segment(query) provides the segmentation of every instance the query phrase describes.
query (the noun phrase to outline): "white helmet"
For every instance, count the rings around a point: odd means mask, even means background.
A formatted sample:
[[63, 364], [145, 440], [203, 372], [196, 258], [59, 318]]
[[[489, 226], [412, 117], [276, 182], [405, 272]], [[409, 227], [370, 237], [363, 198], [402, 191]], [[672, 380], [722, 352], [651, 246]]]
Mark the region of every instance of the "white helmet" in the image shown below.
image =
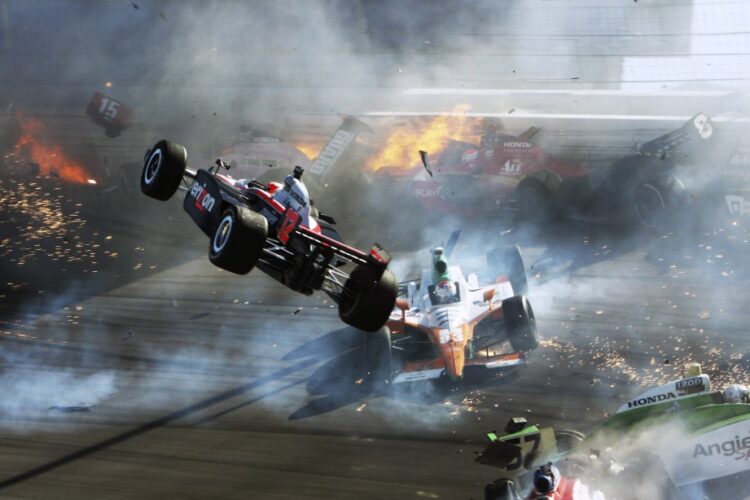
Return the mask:
[[446, 301], [450, 300], [455, 297], [457, 293], [455, 284], [451, 281], [445, 280], [438, 283], [435, 287], [435, 293], [438, 298], [442, 301]]
[[724, 389], [722, 393], [723, 399], [725, 403], [750, 403], [750, 392], [746, 386], [738, 384], [733, 384]]

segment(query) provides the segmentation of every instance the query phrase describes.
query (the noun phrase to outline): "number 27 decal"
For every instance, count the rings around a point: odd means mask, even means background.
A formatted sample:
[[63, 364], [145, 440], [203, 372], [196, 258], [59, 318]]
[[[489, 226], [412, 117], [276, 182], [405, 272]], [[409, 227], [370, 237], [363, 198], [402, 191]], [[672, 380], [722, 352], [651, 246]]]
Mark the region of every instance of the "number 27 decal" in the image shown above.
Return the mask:
[[[541, 442], [541, 434], [537, 432], [521, 437], [507, 440], [507, 443], [515, 445], [518, 447], [516, 455], [507, 465], [506, 470], [511, 471], [519, 468], [523, 464], [527, 469], [533, 459], [535, 453], [538, 449]], [[531, 449], [526, 454], [525, 460], [523, 454], [523, 453], [522, 438], [524, 443], [533, 443]]]

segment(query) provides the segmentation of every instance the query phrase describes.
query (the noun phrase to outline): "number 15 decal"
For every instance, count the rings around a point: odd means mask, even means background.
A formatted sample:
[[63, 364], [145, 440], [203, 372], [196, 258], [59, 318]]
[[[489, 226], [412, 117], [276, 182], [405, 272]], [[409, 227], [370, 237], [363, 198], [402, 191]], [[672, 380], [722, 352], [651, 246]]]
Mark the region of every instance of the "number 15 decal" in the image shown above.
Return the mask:
[[106, 118], [114, 120], [117, 116], [120, 107], [120, 103], [111, 99], [107, 98], [102, 98], [101, 103], [99, 109], [99, 114]]

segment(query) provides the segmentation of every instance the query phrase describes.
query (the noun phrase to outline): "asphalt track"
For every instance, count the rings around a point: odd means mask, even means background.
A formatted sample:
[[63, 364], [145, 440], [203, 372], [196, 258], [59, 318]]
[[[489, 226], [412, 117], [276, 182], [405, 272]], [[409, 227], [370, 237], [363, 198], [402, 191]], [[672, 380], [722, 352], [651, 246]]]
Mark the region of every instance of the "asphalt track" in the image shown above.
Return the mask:
[[[0, 425], [0, 497], [7, 498], [356, 498], [480, 498], [484, 483], [498, 476], [495, 470], [473, 463], [486, 431], [501, 429], [512, 415], [585, 431], [644, 385], [675, 377], [684, 361], [700, 360], [719, 386], [730, 381], [748, 382], [746, 366], [748, 312], [743, 275], [713, 265], [719, 258], [710, 249], [689, 259], [700, 265], [675, 265], [661, 242], [638, 248], [585, 238], [523, 250], [532, 278], [530, 297], [536, 311], [543, 346], [532, 354], [528, 366], [516, 372], [453, 386], [422, 384], [384, 394], [368, 394], [362, 383], [361, 334], [344, 328], [331, 304], [320, 297], [297, 296], [257, 272], [242, 278], [213, 268], [200, 251], [204, 242], [187, 242], [196, 251], [182, 256], [174, 266], [164, 265], [101, 291], [94, 280], [84, 280], [74, 296], [43, 313], [17, 318], [6, 308], [0, 329], [4, 376], [18, 381], [12, 394], [5, 394]], [[170, 262], [168, 245], [149, 254], [161, 262]], [[398, 269], [407, 275], [414, 256], [403, 254]], [[480, 262], [466, 244], [467, 268]], [[43, 288], [51, 276], [37, 275], [29, 280]]]

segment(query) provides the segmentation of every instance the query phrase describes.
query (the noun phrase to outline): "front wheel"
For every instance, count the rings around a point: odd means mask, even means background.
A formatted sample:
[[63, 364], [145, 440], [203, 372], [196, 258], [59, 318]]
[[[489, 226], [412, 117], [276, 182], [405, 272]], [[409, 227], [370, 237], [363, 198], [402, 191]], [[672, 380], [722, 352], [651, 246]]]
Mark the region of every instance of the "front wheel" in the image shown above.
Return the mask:
[[148, 196], [165, 202], [174, 195], [182, 180], [187, 163], [187, 151], [183, 146], [166, 140], [161, 140], [150, 150], [145, 159], [140, 179], [141, 191]]
[[554, 210], [552, 194], [541, 182], [532, 181], [528, 181], [518, 186], [515, 196], [518, 212], [518, 218], [521, 223], [528, 223], [534, 225], [542, 225], [551, 221], [555, 215]]
[[506, 478], [502, 478], [490, 483], [485, 486], [485, 492], [484, 496], [485, 500], [521, 500], [517, 493], [516, 487], [513, 481]]
[[394, 308], [398, 291], [398, 284], [396, 278], [389, 270], [385, 270], [379, 280], [373, 280], [369, 269], [358, 266], [354, 269], [344, 285], [344, 290], [339, 305], [339, 316], [346, 323], [356, 328], [369, 332], [374, 332], [384, 325]]
[[536, 334], [537, 330], [533, 310], [527, 298], [521, 295], [517, 295], [506, 299], [502, 302], [503, 317], [508, 338], [514, 351], [523, 352], [528, 352], [538, 347], [538, 342]]
[[248, 274], [256, 264], [262, 254], [264, 248], [268, 230], [267, 220], [262, 215], [245, 208], [230, 207], [223, 212], [221, 218], [212, 235], [209, 248], [209, 258], [215, 266], [237, 274]]
[[675, 220], [679, 214], [679, 208], [684, 186], [680, 180], [674, 177], [669, 176], [664, 178], [658, 178], [646, 179], [639, 182], [632, 188], [630, 203], [631, 203], [632, 216], [640, 226], [652, 231], [669, 231], [675, 224]]

